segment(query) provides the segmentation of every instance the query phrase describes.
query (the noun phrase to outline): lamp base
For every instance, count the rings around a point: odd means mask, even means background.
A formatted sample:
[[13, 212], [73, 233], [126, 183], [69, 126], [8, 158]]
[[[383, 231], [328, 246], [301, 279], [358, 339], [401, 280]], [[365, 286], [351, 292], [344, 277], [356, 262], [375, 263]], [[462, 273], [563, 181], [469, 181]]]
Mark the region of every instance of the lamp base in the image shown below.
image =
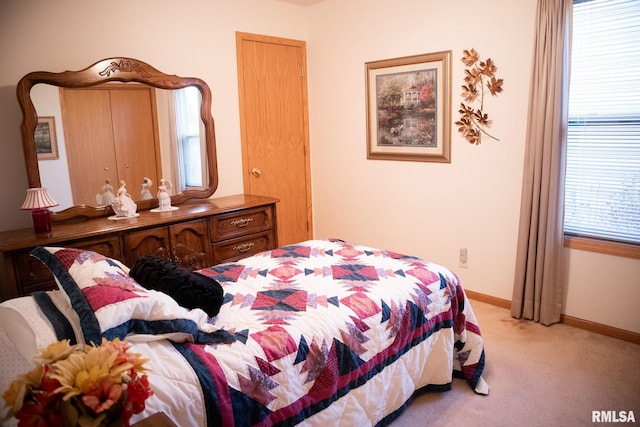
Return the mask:
[[36, 209], [32, 211], [32, 217], [33, 221], [34, 229], [36, 233], [49, 232], [52, 228], [52, 220], [51, 211], [47, 209]]

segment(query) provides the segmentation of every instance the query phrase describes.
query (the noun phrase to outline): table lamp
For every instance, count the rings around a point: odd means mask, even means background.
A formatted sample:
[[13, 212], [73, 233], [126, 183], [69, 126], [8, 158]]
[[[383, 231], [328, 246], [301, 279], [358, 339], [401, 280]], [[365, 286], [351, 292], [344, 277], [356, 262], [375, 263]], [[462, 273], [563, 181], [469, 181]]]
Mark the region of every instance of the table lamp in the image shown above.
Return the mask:
[[46, 188], [29, 188], [27, 191], [27, 196], [21, 208], [23, 210], [32, 210], [32, 218], [35, 232], [38, 233], [51, 231], [52, 225], [52, 220], [51, 211], [47, 208], [59, 205], [48, 194]]

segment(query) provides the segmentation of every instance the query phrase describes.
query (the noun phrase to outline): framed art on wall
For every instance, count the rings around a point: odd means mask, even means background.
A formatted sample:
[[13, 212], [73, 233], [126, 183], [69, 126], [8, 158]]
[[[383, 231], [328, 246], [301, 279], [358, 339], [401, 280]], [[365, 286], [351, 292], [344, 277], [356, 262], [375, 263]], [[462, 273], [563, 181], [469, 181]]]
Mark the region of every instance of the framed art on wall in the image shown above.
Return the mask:
[[38, 117], [38, 121], [34, 135], [37, 156], [38, 160], [43, 160], [58, 159], [58, 148], [56, 136], [55, 122], [55, 118], [51, 116], [44, 116], [42, 117]]
[[433, 53], [369, 62], [365, 63], [366, 73], [367, 145], [367, 159], [373, 159], [441, 162], [450, 163], [451, 117], [451, 50]]

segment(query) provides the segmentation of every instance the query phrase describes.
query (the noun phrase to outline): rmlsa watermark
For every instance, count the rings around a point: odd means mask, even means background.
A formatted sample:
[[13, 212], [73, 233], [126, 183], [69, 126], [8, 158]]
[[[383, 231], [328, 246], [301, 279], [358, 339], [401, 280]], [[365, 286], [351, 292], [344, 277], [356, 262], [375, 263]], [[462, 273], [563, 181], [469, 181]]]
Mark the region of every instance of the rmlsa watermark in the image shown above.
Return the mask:
[[602, 423], [635, 423], [636, 421], [635, 415], [632, 410], [628, 411], [623, 410], [619, 411], [609, 410], [593, 410], [592, 413], [592, 422], [595, 423], [597, 422]]

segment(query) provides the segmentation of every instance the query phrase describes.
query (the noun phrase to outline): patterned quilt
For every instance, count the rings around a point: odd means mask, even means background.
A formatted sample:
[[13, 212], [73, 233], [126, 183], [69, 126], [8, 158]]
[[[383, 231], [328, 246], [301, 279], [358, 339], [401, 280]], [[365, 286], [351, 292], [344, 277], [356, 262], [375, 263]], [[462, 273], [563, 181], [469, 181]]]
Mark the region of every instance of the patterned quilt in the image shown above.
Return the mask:
[[306, 424], [383, 425], [396, 418], [416, 391], [442, 391], [449, 390], [453, 376], [463, 377], [478, 394], [488, 394], [488, 388], [481, 376], [484, 365], [484, 349], [479, 327], [456, 275], [444, 267], [410, 256], [335, 240], [313, 240], [261, 253], [237, 262], [218, 265], [199, 271], [221, 283], [225, 293], [225, 301], [214, 323], [233, 334], [237, 340], [230, 344], [173, 344], [194, 368], [203, 389], [208, 426], [260, 426]]

